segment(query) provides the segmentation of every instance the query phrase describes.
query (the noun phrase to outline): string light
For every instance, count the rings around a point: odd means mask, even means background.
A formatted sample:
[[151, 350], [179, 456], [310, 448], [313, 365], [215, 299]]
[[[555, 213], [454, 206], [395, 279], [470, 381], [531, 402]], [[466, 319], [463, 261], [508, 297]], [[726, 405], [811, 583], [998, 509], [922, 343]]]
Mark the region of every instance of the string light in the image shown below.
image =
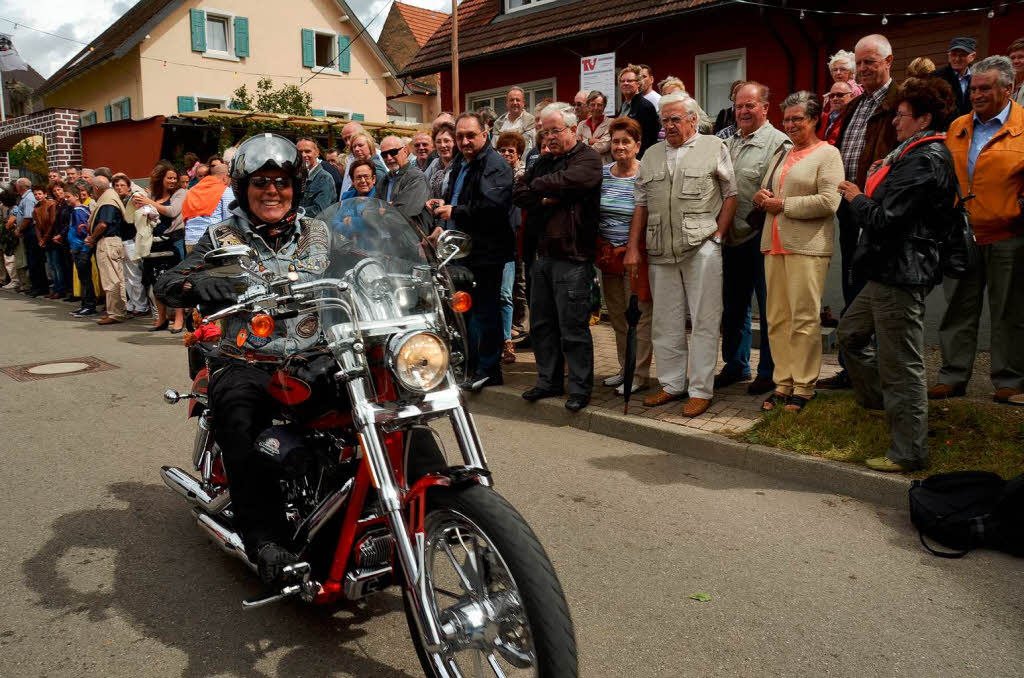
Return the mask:
[[992, 11], [991, 8], [987, 14], [987, 18], [989, 19], [993, 19], [995, 17], [995, 13], [993, 9]]
[[881, 24], [884, 26], [888, 24], [888, 20], [887, 16], [883, 16], [881, 20]]
[[805, 19], [806, 15], [805, 10], [801, 9], [800, 12], [800, 19], [803, 20]]

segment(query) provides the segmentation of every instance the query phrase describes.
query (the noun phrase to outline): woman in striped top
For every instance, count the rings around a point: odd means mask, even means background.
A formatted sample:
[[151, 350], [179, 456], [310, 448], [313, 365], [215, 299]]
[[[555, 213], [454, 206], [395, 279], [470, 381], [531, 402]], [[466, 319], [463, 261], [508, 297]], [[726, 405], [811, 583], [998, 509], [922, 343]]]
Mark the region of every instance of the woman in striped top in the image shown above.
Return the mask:
[[[616, 388], [621, 395], [624, 390], [622, 372], [628, 327], [625, 314], [629, 298], [633, 294], [632, 283], [622, 264], [634, 209], [634, 185], [639, 167], [637, 156], [641, 144], [642, 132], [638, 123], [630, 118], [621, 117], [612, 121], [609, 127], [611, 138], [611, 152], [614, 162], [604, 167], [600, 198], [599, 229], [600, 238], [619, 251], [608, 260], [601, 259], [604, 294], [608, 312], [615, 333], [620, 372], [603, 380], [604, 385]], [[646, 386], [652, 357], [651, 328], [651, 296], [641, 294], [640, 309], [642, 314], [637, 329], [637, 361], [633, 387], [634, 392]]]

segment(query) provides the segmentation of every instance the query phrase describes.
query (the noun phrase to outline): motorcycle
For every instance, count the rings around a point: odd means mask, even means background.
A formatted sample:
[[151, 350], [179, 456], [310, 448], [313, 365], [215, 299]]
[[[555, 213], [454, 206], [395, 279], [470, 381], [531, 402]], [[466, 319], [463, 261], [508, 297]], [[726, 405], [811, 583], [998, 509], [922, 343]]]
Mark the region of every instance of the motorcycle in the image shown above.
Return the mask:
[[[191, 463], [198, 476], [169, 465], [160, 470], [165, 483], [189, 501], [195, 522], [215, 543], [256, 571], [234, 526], [226, 470], [212, 432], [217, 416], [207, 397], [212, 356], [237, 344], [233, 357], [264, 367], [272, 374], [268, 391], [281, 405], [281, 417], [257, 440], [257, 448], [276, 462], [292, 537], [286, 545], [300, 560], [285, 569], [283, 588], [242, 604], [247, 610], [295, 596], [312, 605], [356, 601], [396, 585], [402, 590], [409, 630], [425, 675], [437, 678], [492, 675], [570, 678], [578, 674], [574, 629], [562, 587], [538, 538], [513, 506], [495, 491], [482, 444], [458, 383], [463, 363], [461, 313], [469, 309], [469, 294], [455, 289], [449, 275], [450, 263], [469, 254], [470, 237], [456, 231], [445, 231], [434, 248], [396, 209], [378, 200], [355, 197], [319, 216], [332, 227], [332, 255], [326, 277], [308, 282], [259, 271], [254, 252], [245, 245], [230, 245], [207, 252], [203, 267], [210, 274], [230, 278], [244, 291], [233, 305], [200, 318], [188, 341], [204, 356], [189, 393], [165, 392], [166, 402], [188, 401], [187, 417], [197, 423]], [[271, 337], [284, 319], [318, 316], [320, 331], [317, 346], [283, 358], [259, 354], [241, 336]], [[441, 438], [429, 424], [448, 419], [460, 457], [450, 464]], [[221, 336], [221, 320], [240, 317], [248, 322], [235, 341]]]

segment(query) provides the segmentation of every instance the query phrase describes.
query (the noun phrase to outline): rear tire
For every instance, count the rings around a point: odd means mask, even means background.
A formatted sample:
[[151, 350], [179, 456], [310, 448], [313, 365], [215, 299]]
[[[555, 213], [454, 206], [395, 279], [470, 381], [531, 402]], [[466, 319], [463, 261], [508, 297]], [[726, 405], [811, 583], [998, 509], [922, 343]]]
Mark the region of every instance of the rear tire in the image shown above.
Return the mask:
[[[452, 678], [459, 675], [470, 676], [482, 675], [506, 677], [531, 675], [540, 678], [575, 678], [578, 674], [577, 652], [573, 625], [563, 590], [546, 553], [532, 530], [511, 504], [490, 488], [475, 484], [458, 488], [438, 487], [428, 494], [425, 524], [426, 547], [424, 570], [430, 584], [426, 604], [443, 624], [454, 617], [453, 611], [482, 598], [489, 605], [496, 605], [502, 610], [491, 621], [489, 632], [500, 639], [496, 642], [479, 640], [471, 647], [462, 648], [435, 654], [428, 653], [406, 601], [406, 616], [418, 657], [427, 676], [433, 678]], [[466, 585], [440, 586], [445, 571], [457, 573], [450, 558], [458, 560], [457, 553], [467, 554], [463, 567], [474, 593], [468, 592]], [[443, 667], [454, 660], [459, 673]], [[496, 661], [502, 670], [500, 674], [487, 664]], [[462, 550], [468, 540], [474, 548]], [[475, 569], [480, 556], [480, 568]]]

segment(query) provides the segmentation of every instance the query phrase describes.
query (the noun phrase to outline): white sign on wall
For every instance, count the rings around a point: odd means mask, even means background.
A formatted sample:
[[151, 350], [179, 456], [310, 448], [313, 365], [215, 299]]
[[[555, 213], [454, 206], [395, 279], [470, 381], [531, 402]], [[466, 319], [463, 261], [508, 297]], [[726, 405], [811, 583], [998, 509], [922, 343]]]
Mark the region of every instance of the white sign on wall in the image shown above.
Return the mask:
[[580, 89], [588, 92], [595, 90], [602, 92], [606, 98], [605, 114], [611, 116], [615, 114], [616, 89], [615, 52], [584, 57], [580, 61]]

